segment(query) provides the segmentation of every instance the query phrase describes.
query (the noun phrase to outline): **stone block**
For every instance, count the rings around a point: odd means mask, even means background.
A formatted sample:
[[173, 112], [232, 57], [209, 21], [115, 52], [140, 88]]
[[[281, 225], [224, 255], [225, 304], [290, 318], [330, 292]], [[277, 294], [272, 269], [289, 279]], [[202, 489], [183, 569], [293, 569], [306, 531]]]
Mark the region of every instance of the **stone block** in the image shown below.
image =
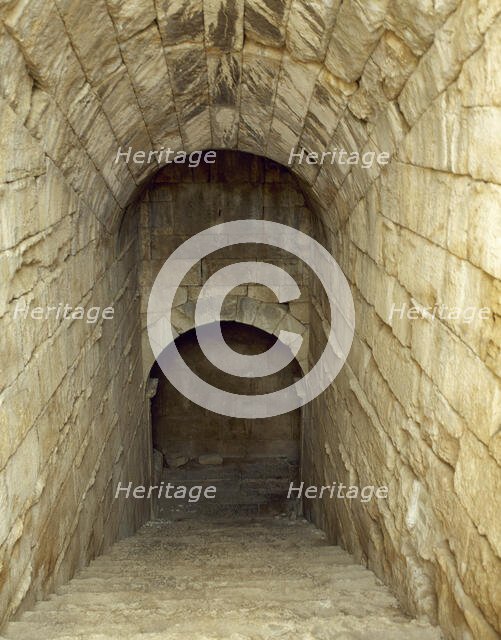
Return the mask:
[[[482, 46], [464, 62], [457, 81], [457, 87], [461, 95], [461, 103], [466, 107], [490, 105], [499, 105], [501, 101], [501, 89], [491, 72], [492, 66], [499, 58], [501, 54], [501, 31], [498, 18], [492, 25], [485, 34]], [[479, 2], [478, 29], [483, 32], [483, 14], [482, 9], [494, 9], [490, 4]]]
[[207, 59], [209, 79], [209, 90], [211, 98], [211, 111], [212, 133], [214, 146], [225, 148], [235, 148], [237, 140], [239, 127], [239, 112], [241, 69], [241, 56], [236, 56], [232, 54], [220, 55], [209, 55]]
[[332, 74], [348, 82], [352, 82], [358, 80], [367, 61], [383, 32], [383, 24], [388, 0], [379, 0], [366, 7], [360, 2], [346, 2], [342, 4], [339, 10], [329, 43], [325, 60], [326, 67]]
[[204, 36], [204, 22], [203, 3], [198, 0], [162, 0], [156, 4], [157, 15], [159, 28], [165, 46], [170, 46], [186, 42], [202, 43]]
[[464, 196], [461, 179], [447, 174], [440, 174], [431, 170], [400, 163], [394, 162], [386, 174], [386, 178], [381, 184], [381, 208], [383, 215], [399, 225], [407, 228], [437, 244], [445, 248], [447, 240], [447, 227], [448, 221], [451, 217], [450, 213], [460, 206]]
[[402, 88], [409, 77], [414, 71], [418, 62], [417, 57], [401, 38], [397, 37], [392, 30], [385, 31], [372, 55], [374, 62], [380, 70], [382, 89], [385, 96], [390, 100], [394, 100], [400, 93]]
[[222, 456], [216, 453], [210, 453], [208, 454], [199, 455], [198, 460], [199, 464], [204, 465], [223, 465], [223, 460]]
[[[299, 148], [305, 148], [307, 151], [321, 153], [332, 149], [330, 145], [334, 146], [332, 139], [348, 97], [358, 88], [355, 83], [346, 83], [330, 73], [323, 67], [316, 81], [306, 115], [300, 141]], [[301, 167], [308, 175], [309, 181], [313, 181], [319, 170], [319, 166], [302, 163]]]
[[[203, 45], [180, 45], [166, 50], [166, 56], [171, 73], [172, 88], [176, 102], [185, 112], [185, 118], [190, 112], [194, 115], [199, 114], [209, 103], [206, 53]], [[185, 126], [189, 123], [186, 118]]]
[[[447, 239], [447, 247], [452, 254], [468, 260], [494, 277], [501, 278], [501, 268], [497, 259], [501, 249], [501, 188], [495, 185], [475, 181], [462, 177], [455, 177], [451, 185], [451, 213], [448, 218]], [[462, 202], [469, 202], [462, 215], [455, 214], [460, 210]]]
[[499, 530], [491, 527], [501, 509], [501, 476], [500, 467], [490, 455], [486, 446], [467, 430], [461, 439], [458, 460], [454, 477], [454, 487], [461, 501], [481, 534], [486, 536], [497, 556], [501, 558], [501, 536]]
[[71, 40], [72, 44], [90, 82], [94, 86], [100, 83], [110, 75], [117, 71], [122, 63], [119, 51], [116, 43], [115, 30], [104, 0], [98, 0], [89, 7], [73, 0], [57, 0], [56, 4]]
[[278, 325], [284, 317], [286, 313], [286, 308], [282, 305], [267, 303], [260, 303], [253, 321], [253, 325], [269, 333], [273, 333]]
[[422, 55], [432, 43], [435, 34], [448, 17], [457, 7], [459, 0], [447, 0], [437, 7], [416, 3], [411, 0], [403, 0], [391, 1], [388, 6], [388, 10], [385, 20], [385, 26], [392, 31], [405, 42], [415, 55]]
[[254, 325], [255, 323], [255, 318], [261, 304], [260, 302], [247, 297], [243, 297], [239, 299], [238, 304], [236, 319], [237, 321], [245, 324]]
[[398, 100], [401, 110], [409, 123], [414, 124], [418, 118], [428, 107], [437, 96], [457, 77], [462, 65], [482, 43], [482, 37], [478, 28], [478, 2], [464, 1], [459, 3], [458, 9], [452, 14], [438, 31], [430, 48], [423, 56], [416, 71], [406, 84]]
[[[499, 136], [499, 108], [486, 106], [465, 109], [461, 104], [459, 90], [454, 86], [436, 98], [430, 107], [421, 117], [406, 137], [400, 154], [402, 159], [416, 165], [435, 169], [446, 172], [468, 175], [475, 179], [499, 184], [501, 180], [499, 168], [494, 159], [497, 153], [496, 142]], [[435, 140], [435, 145], [423, 144], [423, 140]]]
[[12, 151], [7, 162], [7, 154], [3, 151], [0, 165], [0, 182], [4, 183], [41, 175], [45, 170], [45, 162], [42, 149], [26, 129], [8, 104], [3, 99], [0, 103], [0, 116], [2, 120], [2, 146]]
[[321, 0], [314, 0], [309, 3], [305, 3], [300, 0], [292, 0], [287, 25], [287, 33], [286, 42], [287, 48], [296, 59], [307, 61], [322, 61], [325, 55], [332, 28], [335, 22], [338, 9], [341, 4], [341, 0], [334, 0], [328, 3]]
[[205, 44], [209, 50], [214, 48], [225, 51], [238, 51], [242, 49], [243, 44], [244, 0], [204, 0]]
[[177, 149], [181, 148], [179, 137], [179, 126], [165, 57], [159, 33], [155, 24], [124, 41], [121, 45], [121, 51], [137, 97], [145, 122], [154, 144]]
[[282, 47], [285, 43], [285, 32], [290, 0], [272, 0], [271, 2], [264, 0], [246, 0], [245, 7], [245, 20], [244, 24], [246, 37], [259, 43], [275, 47]]
[[5, 66], [10, 69], [10, 73], [2, 74], [0, 81], [1, 93], [5, 98], [9, 105], [23, 122], [30, 112], [31, 106], [30, 102], [32, 85], [32, 79], [27, 68], [20, 48], [14, 38], [7, 31], [4, 26], [0, 30], [0, 45]]
[[147, 29], [156, 19], [156, 12], [153, 0], [105, 0], [117, 32], [118, 39], [125, 44], [132, 37]]
[[443, 296], [447, 254], [445, 250], [425, 240], [422, 237], [401, 228], [400, 238], [400, 253], [397, 268], [399, 281], [421, 306], [432, 307], [435, 303], [440, 302]]
[[317, 78], [320, 71], [320, 65], [313, 63], [306, 63], [309, 65], [304, 69], [304, 65], [300, 65], [291, 57], [284, 55], [282, 62], [274, 107], [274, 115], [272, 123], [272, 130], [277, 127], [278, 123], [284, 123], [299, 136], [301, 132], [307, 111], [307, 106], [310, 101]]
[[414, 412], [418, 403], [419, 383], [421, 374], [419, 367], [411, 356], [411, 352], [407, 349], [403, 350], [401, 345], [386, 327], [382, 327], [376, 337], [374, 347], [374, 357], [382, 374], [387, 381], [392, 391], [400, 402], [406, 409], [411, 416]]
[[211, 97], [211, 105], [219, 107], [229, 107], [238, 108], [240, 94], [241, 68], [242, 60], [240, 54], [208, 54], [207, 60], [209, 79], [209, 89]]
[[250, 42], [245, 44], [243, 51], [241, 96], [241, 111], [239, 137], [239, 144], [241, 149], [259, 153], [266, 143], [273, 114], [273, 105], [280, 67], [281, 53], [274, 50], [269, 51]]
[[474, 434], [483, 442], [487, 444], [499, 425], [500, 389], [495, 376], [475, 354], [449, 330], [439, 322], [422, 319], [413, 321], [411, 351], [416, 360], [437, 386], [450, 404], [467, 423]]

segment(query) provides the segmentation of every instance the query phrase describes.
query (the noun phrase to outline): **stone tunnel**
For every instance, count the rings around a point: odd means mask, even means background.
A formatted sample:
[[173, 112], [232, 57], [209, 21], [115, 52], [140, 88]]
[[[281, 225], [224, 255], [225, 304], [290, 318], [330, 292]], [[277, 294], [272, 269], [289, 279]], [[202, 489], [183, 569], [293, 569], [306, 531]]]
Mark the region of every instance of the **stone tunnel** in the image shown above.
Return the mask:
[[[501, 6], [494, 0], [5, 0], [0, 3], [1, 116], [0, 207], [0, 633], [7, 638], [193, 638], [329, 638], [493, 640], [501, 634], [501, 361], [500, 357], [501, 107]], [[222, 417], [176, 394], [159, 369], [148, 338], [148, 301], [157, 273], [175, 249], [202, 230], [236, 220], [273, 221], [301, 231], [323, 246], [339, 264], [354, 298], [355, 330], [350, 352], [338, 376], [321, 394], [300, 409], [258, 421]], [[217, 382], [254, 394], [292, 383], [311, 369], [327, 344], [331, 315], [320, 281], [299, 257], [281, 249], [250, 244], [209, 254], [189, 271], [176, 293], [172, 322], [182, 352]], [[227, 295], [221, 312], [227, 343], [242, 353], [264, 353], [283, 329], [301, 335], [302, 347], [285, 372], [240, 385], [210, 372], [193, 342], [197, 297], [210, 276], [242, 259], [277, 264], [299, 283], [301, 297], [283, 304], [263, 283], [243, 282]], [[145, 624], [127, 617], [158, 577], [161, 568], [187, 581], [196, 558], [206, 558], [226, 539], [239, 572], [232, 595], [217, 597], [226, 629], [188, 604], [177, 604], [183, 623], [158, 605]], [[159, 478], [216, 484], [224, 497], [197, 509], [189, 503], [175, 509], [151, 499], [129, 499], [116, 487], [158, 485]], [[308, 497], [291, 506], [287, 485], [386, 486], [387, 495], [369, 500]], [[262, 588], [272, 599], [243, 621], [242, 604], [226, 609], [256, 574], [253, 555], [263, 564]], [[104, 605], [75, 586], [100, 559], [105, 574], [89, 574], [115, 616], [108, 632]], [[118, 550], [139, 573], [106, 590]], [[319, 604], [330, 594], [322, 581], [349, 569], [326, 616]], [[361, 570], [374, 591], [355, 590], [341, 607], [345, 591]], [[118, 614], [116, 602], [142, 576], [143, 581]], [[266, 571], [275, 560], [287, 587]], [[202, 561], [195, 581], [212, 578]], [[64, 607], [80, 607], [75, 621]], [[86, 627], [93, 611], [102, 621]]]

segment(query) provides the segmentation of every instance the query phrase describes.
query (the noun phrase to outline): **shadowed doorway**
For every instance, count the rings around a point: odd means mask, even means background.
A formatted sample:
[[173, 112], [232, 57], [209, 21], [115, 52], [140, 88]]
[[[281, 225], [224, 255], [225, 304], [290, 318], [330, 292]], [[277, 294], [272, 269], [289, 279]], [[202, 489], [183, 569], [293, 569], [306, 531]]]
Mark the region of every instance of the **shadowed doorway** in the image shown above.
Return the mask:
[[[287, 509], [287, 493], [290, 482], [296, 482], [299, 475], [300, 445], [300, 410], [267, 419], [242, 419], [216, 414], [193, 403], [175, 389], [155, 362], [150, 377], [158, 379], [158, 389], [151, 406], [154, 471], [154, 483], [174, 486], [168, 498], [155, 499], [154, 512], [158, 518], [184, 517], [188, 514], [258, 513], [283, 512]], [[300, 367], [295, 360], [276, 374], [259, 378], [242, 378], [226, 374], [217, 369], [207, 360], [199, 346], [194, 328], [176, 339], [177, 348], [190, 369], [210, 384], [233, 393], [258, 395], [271, 392], [292, 385], [301, 375]], [[221, 322], [222, 332], [226, 343], [237, 353], [253, 355], [267, 351], [276, 342], [276, 337], [254, 327], [235, 322]], [[205, 496], [204, 490], [208, 487], [216, 487]], [[186, 495], [182, 497], [183, 491], [177, 487], [187, 487]]]

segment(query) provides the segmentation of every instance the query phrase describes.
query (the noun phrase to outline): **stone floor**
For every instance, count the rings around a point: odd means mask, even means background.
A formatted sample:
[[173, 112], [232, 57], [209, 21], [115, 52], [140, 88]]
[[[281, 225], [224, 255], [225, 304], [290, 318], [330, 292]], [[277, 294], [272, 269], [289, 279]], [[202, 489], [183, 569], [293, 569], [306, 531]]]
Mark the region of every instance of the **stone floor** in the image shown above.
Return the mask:
[[273, 638], [311, 640], [437, 640], [443, 637], [438, 630], [405, 616], [394, 598], [370, 571], [355, 563], [350, 555], [338, 547], [328, 545], [323, 533], [305, 521], [272, 516], [264, 518], [211, 519], [203, 518], [173, 522], [159, 521], [147, 524], [133, 537], [120, 541], [46, 601], [38, 603], [33, 611], [24, 613], [19, 621], [10, 623], [3, 635], [10, 640], [197, 640], [267, 640]]

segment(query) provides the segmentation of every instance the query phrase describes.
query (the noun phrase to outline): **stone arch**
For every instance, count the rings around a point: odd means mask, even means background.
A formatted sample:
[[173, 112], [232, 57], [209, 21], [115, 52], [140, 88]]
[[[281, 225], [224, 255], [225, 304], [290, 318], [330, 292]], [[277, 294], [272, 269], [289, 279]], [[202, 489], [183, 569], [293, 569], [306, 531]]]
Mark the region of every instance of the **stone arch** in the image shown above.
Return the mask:
[[[369, 12], [356, 2], [317, 5], [305, 23], [305, 11], [298, 0], [290, 3], [280, 0], [272, 11], [254, 0], [234, 2], [235, 11], [226, 13], [223, 3], [172, 2], [157, 7], [145, 0], [132, 13], [128, 4], [97, 3], [90, 11], [38, 3], [5, 11], [6, 47], [13, 67], [20, 70], [22, 87], [30, 83], [30, 75], [18, 64], [19, 56], [27, 60], [35, 81], [31, 104], [22, 103], [14, 86], [4, 85], [7, 102], [14, 112], [32, 116], [27, 122], [31, 135], [42, 142], [43, 153], [58, 167], [64, 159], [64, 172], [79, 194], [92, 179], [95, 197], [88, 202], [106, 229], [113, 232], [126, 205], [138, 188], [158, 167], [113, 163], [118, 147], [148, 151], [170, 146], [179, 149], [231, 148], [261, 154], [286, 165], [291, 150], [301, 144], [309, 151], [321, 151], [329, 146], [394, 148], [408, 130], [427, 106], [427, 101], [415, 102], [416, 85], [405, 86], [421, 55], [434, 56], [430, 49], [434, 30], [441, 27], [455, 7], [451, 2], [433, 12], [413, 5], [416, 22], [411, 25], [396, 4], [381, 2]], [[324, 213], [326, 201], [347, 179], [332, 166], [296, 165], [292, 168], [305, 178]], [[40, 128], [50, 129], [64, 143], [58, 148], [50, 149]], [[355, 169], [341, 193], [346, 199], [354, 184], [365, 176]], [[74, 149], [72, 156], [62, 155], [63, 144]], [[215, 27], [222, 18], [227, 27], [222, 31]], [[89, 131], [89, 112], [92, 116], [94, 131]], [[64, 51], [64, 65], [56, 64]]]
[[[302, 411], [298, 408], [275, 417], [253, 419], [237, 418], [208, 410], [193, 400], [189, 400], [176, 389], [175, 380], [168, 380], [156, 363], [152, 368], [149, 379], [156, 392], [151, 404], [151, 434], [153, 450], [153, 484], [158, 485], [160, 481], [174, 483], [196, 478], [197, 482], [208, 482], [218, 487], [215, 499], [196, 506], [206, 513], [219, 514], [221, 509], [230, 511], [234, 514], [241, 510], [257, 514], [265, 512], [282, 513], [287, 505], [287, 493], [290, 483], [297, 483], [301, 466], [302, 436]], [[297, 360], [293, 359], [282, 369], [259, 380], [227, 375], [209, 363], [203, 355], [194, 329], [189, 329], [176, 337], [176, 347], [187, 367], [210, 385], [231, 393], [246, 394], [254, 392], [265, 394], [294, 384], [302, 375]], [[231, 320], [221, 322], [222, 333], [230, 349], [250, 355], [267, 351], [274, 343], [273, 335], [252, 325]], [[152, 508], [156, 515], [165, 517], [172, 508], [179, 509], [170, 501], [153, 500]], [[170, 352], [169, 345], [163, 353]]]
[[[285, 305], [269, 302], [264, 302], [255, 296], [230, 295], [226, 298], [221, 321], [233, 321], [257, 328], [276, 336], [283, 330], [295, 332], [303, 337], [303, 343], [296, 359], [303, 373], [307, 373], [309, 369], [308, 356], [309, 342], [308, 344], [309, 328], [308, 323], [299, 319], [290, 312]], [[195, 328], [195, 321], [194, 317], [196, 305], [192, 302], [185, 302], [174, 307], [172, 314], [172, 322], [177, 337]], [[146, 381], [155, 360], [151, 349], [148, 344], [143, 350], [143, 369]], [[147, 339], [147, 329], [143, 341], [143, 346]]]

